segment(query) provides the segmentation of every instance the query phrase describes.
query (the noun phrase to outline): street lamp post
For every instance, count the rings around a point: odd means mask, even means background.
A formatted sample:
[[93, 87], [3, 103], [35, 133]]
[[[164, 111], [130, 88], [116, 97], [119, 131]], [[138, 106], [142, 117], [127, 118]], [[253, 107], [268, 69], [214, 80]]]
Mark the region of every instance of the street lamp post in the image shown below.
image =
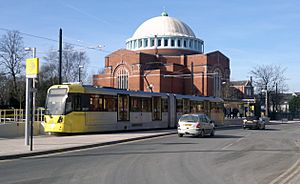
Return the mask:
[[83, 66], [81, 65], [79, 65], [79, 82], [81, 82], [81, 68], [83, 68]]
[[261, 91], [265, 93], [265, 116], [268, 117], [268, 93], [267, 89]]

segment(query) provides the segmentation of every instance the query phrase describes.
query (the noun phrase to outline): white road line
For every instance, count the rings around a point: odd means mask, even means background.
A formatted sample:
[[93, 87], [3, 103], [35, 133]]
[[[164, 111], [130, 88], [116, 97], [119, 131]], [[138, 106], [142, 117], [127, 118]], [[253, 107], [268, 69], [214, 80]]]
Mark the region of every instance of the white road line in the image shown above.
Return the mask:
[[220, 149], [223, 150], [224, 150], [239, 142], [245, 138], [240, 138], [238, 139], [232, 143], [231, 143], [227, 145]]
[[[271, 182], [270, 183], [270, 184], [274, 184], [278, 182], [285, 177], [288, 177], [285, 175], [289, 175], [290, 172], [295, 169], [296, 166], [297, 168], [298, 163], [299, 165], [300, 159], [298, 159], [290, 168], [276, 178]], [[282, 183], [281, 181], [280, 183]]]
[[226, 147], [221, 148], [221, 150], [224, 150], [228, 148], [234, 144], [235, 143], [229, 143], [231, 144], [224, 146]]
[[[272, 184], [278, 183], [280, 184], [284, 184], [286, 183], [292, 178], [296, 175], [300, 173], [300, 157], [290, 168], [276, 178], [271, 182], [269, 183]], [[298, 147], [299, 147], [299, 145], [297, 141], [295, 142]]]

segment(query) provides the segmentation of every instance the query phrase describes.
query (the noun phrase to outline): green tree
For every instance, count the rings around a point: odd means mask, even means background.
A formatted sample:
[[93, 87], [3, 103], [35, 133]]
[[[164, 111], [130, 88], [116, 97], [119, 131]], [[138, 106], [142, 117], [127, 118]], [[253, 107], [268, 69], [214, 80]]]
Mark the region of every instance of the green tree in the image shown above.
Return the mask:
[[300, 111], [300, 96], [295, 96], [290, 100], [289, 104], [289, 108], [292, 113], [299, 113]]

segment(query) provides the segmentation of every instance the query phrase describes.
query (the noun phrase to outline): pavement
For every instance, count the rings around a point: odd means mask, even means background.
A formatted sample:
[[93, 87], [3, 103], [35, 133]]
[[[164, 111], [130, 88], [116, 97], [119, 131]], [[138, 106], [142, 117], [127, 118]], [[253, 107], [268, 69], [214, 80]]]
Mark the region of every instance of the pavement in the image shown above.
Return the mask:
[[[156, 137], [173, 134], [177, 133], [176, 129], [160, 129], [158, 130], [137, 131], [123, 132], [104, 133], [94, 134], [86, 134], [74, 135], [60, 136], [46, 135], [34, 136], [33, 141], [33, 149], [34, 150], [30, 151], [30, 146], [25, 145], [24, 137], [12, 138], [0, 138], [0, 160], [14, 159], [33, 156], [62, 152], [96, 147], [114, 144]], [[217, 129], [226, 129], [237, 128], [241, 127], [241, 119], [234, 119], [232, 120], [226, 120], [224, 126], [218, 126]]]

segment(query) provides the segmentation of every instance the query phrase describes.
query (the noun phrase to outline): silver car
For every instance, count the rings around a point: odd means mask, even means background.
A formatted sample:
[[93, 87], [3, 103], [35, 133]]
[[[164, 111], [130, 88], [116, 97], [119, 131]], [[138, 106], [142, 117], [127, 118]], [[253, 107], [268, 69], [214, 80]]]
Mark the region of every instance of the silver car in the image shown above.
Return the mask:
[[192, 135], [196, 136], [203, 137], [206, 135], [214, 136], [215, 134], [215, 126], [213, 121], [209, 119], [209, 117], [205, 114], [183, 114], [179, 120], [178, 125], [178, 136], [181, 137], [184, 135]]

